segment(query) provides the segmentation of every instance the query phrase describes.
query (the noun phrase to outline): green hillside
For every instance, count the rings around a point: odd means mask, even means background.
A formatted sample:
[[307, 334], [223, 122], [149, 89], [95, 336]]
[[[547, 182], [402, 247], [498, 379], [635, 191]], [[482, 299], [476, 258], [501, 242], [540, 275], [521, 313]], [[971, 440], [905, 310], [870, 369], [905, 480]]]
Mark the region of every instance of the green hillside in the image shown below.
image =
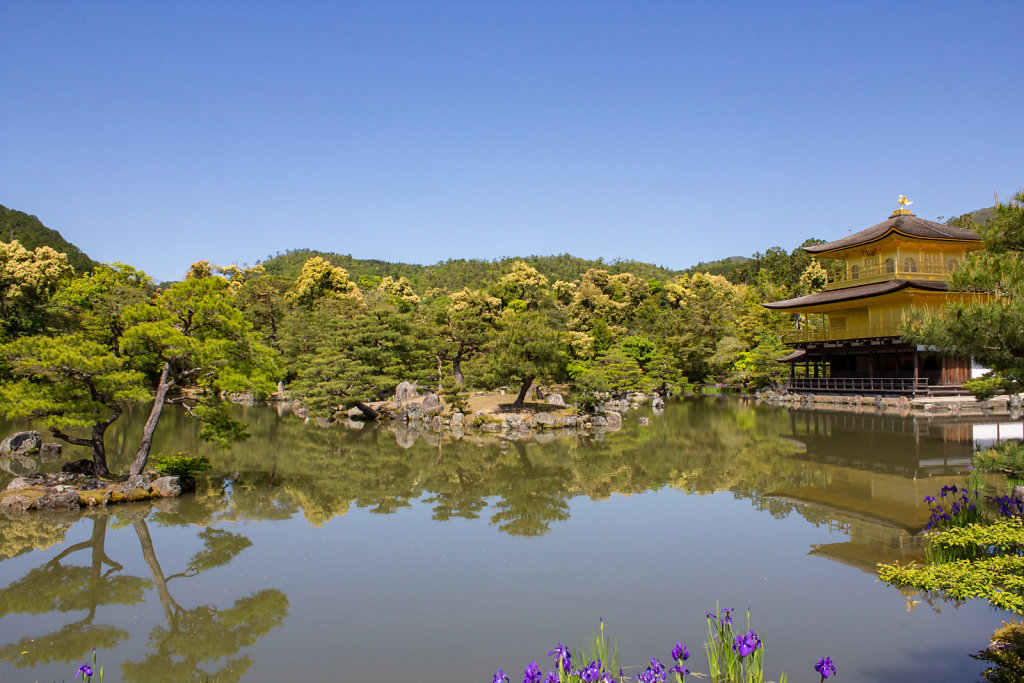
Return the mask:
[[261, 262], [268, 274], [291, 278], [296, 278], [306, 260], [318, 255], [332, 264], [346, 269], [351, 279], [405, 276], [418, 292], [435, 286], [454, 291], [463, 287], [480, 288], [497, 280], [510, 270], [513, 261], [523, 260], [554, 282], [558, 280], [573, 281], [590, 269], [604, 269], [613, 273], [628, 272], [647, 279], [667, 280], [676, 277], [683, 272], [641, 262], [620, 260], [609, 262], [583, 259], [566, 254], [551, 256], [508, 257], [496, 260], [466, 259], [451, 259], [429, 266], [401, 263], [393, 263], [370, 259], [357, 259], [351, 256], [305, 249], [276, 254]]
[[740, 266], [753, 259], [748, 257], [738, 256], [732, 256], [727, 258], [706, 262], [701, 262], [685, 270], [688, 273], [709, 273], [715, 275], [727, 276]]
[[41, 246], [47, 246], [67, 255], [69, 261], [77, 274], [91, 271], [97, 264], [77, 247], [64, 239], [58, 231], [47, 227], [35, 216], [0, 205], [0, 240], [5, 241], [18, 240], [26, 249], [34, 249]]

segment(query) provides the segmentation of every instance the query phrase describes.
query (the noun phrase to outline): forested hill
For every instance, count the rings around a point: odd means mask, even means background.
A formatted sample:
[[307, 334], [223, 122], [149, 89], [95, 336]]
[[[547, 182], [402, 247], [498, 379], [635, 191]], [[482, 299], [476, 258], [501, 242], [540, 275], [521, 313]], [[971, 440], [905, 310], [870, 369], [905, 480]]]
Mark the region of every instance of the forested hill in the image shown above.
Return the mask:
[[31, 250], [41, 246], [48, 246], [59, 252], [66, 254], [76, 273], [91, 272], [97, 264], [77, 247], [69, 242], [56, 230], [47, 227], [35, 216], [0, 205], [0, 241], [7, 242], [17, 240], [24, 247]]
[[320, 256], [334, 265], [345, 269], [353, 281], [390, 276], [395, 279], [403, 275], [418, 292], [436, 286], [452, 291], [467, 287], [478, 289], [497, 281], [508, 272], [515, 261], [524, 261], [544, 275], [552, 282], [559, 280], [576, 281], [588, 270], [599, 269], [615, 273], [629, 272], [644, 279], [666, 281], [674, 278], [685, 272], [641, 262], [616, 260], [611, 262], [583, 259], [566, 254], [550, 256], [509, 257], [492, 261], [477, 259], [454, 259], [427, 266], [367, 259], [357, 259], [349, 255], [302, 249], [277, 254], [260, 263], [269, 274], [295, 279], [308, 258]]

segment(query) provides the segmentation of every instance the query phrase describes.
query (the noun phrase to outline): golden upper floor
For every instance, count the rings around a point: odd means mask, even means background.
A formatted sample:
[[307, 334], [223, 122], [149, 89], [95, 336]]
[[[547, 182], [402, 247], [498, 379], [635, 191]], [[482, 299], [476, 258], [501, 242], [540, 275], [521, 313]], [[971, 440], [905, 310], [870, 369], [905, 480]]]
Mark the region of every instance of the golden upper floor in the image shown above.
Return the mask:
[[847, 237], [824, 244], [804, 248], [810, 253], [822, 258], [835, 259], [843, 265], [826, 286], [826, 291], [895, 279], [922, 281], [948, 281], [951, 273], [964, 259], [969, 252], [982, 247], [981, 238], [973, 231], [920, 219], [904, 208], [893, 213], [888, 220]]

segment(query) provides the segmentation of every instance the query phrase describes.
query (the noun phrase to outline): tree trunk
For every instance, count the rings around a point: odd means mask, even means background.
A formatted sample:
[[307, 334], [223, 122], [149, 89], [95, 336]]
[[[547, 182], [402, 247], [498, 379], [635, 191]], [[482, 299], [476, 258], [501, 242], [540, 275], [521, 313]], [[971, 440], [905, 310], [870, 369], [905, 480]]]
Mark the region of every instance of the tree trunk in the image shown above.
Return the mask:
[[354, 406], [358, 408], [368, 420], [377, 420], [379, 417], [379, 413], [368, 405], [360, 401], [355, 401]]
[[109, 477], [109, 472], [105, 454], [104, 433], [108, 424], [98, 424], [92, 426], [92, 433], [91, 446], [95, 471], [95, 475], [103, 477]]
[[70, 444], [90, 448], [97, 476], [110, 476], [105, 456], [105, 449], [103, 435], [106, 428], [110, 423], [105, 424], [93, 425], [91, 438], [87, 439], [69, 435], [57, 428], [51, 427], [50, 431], [53, 436]]
[[464, 384], [463, 376], [461, 368], [461, 355], [457, 355], [452, 361], [452, 370], [454, 379], [457, 386], [463, 386]]
[[527, 377], [524, 381], [517, 397], [513, 404], [514, 407], [522, 407], [527, 394], [533, 382], [534, 378], [532, 377]]
[[129, 477], [141, 474], [147, 463], [154, 433], [161, 416], [167, 394], [174, 382], [168, 379], [170, 368], [169, 362], [165, 362], [157, 389], [150, 415], [145, 425], [143, 434], [139, 449], [133, 461], [129, 471]]

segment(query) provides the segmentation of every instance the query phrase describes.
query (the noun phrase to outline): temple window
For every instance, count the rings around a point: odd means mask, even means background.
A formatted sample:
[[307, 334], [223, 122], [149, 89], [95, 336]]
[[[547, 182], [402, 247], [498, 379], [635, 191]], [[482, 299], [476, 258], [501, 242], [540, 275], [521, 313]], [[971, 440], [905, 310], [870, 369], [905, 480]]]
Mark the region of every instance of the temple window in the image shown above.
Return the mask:
[[916, 272], [916, 260], [910, 257], [906, 257], [904, 265], [904, 271], [910, 273]]
[[886, 274], [893, 274], [895, 271], [895, 263], [893, 258], [887, 258], [885, 262], [885, 270]]

